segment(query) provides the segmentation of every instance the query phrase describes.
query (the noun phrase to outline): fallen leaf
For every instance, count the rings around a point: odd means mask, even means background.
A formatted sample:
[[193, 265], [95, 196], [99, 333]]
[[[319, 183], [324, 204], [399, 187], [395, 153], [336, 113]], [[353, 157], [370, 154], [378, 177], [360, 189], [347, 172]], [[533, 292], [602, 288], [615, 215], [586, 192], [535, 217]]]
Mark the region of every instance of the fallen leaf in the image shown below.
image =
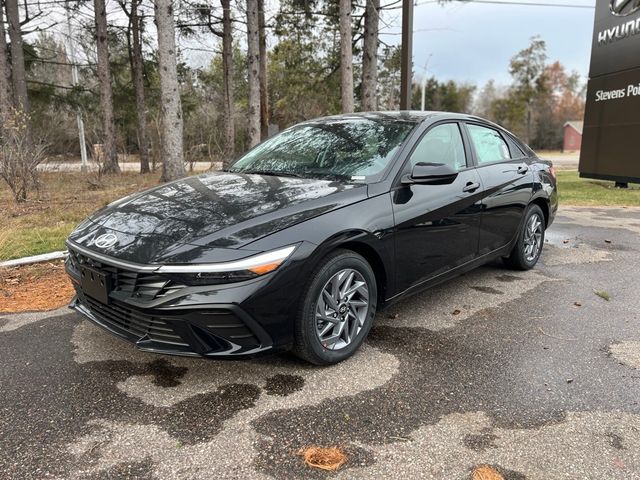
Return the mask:
[[296, 453], [303, 457], [304, 462], [307, 466], [329, 471], [337, 471], [347, 460], [346, 454], [338, 447], [317, 447], [314, 446], [301, 449]]
[[504, 478], [497, 470], [492, 467], [488, 465], [483, 465], [475, 468], [473, 472], [473, 480], [504, 480]]
[[454, 315], [458, 315], [462, 312], [460, 311], [462, 310], [456, 309], [452, 311], [451, 314]]
[[392, 313], [394, 314], [389, 314], [388, 317], [390, 319], [394, 319], [394, 320], [399, 318], [399, 314], [397, 313]]

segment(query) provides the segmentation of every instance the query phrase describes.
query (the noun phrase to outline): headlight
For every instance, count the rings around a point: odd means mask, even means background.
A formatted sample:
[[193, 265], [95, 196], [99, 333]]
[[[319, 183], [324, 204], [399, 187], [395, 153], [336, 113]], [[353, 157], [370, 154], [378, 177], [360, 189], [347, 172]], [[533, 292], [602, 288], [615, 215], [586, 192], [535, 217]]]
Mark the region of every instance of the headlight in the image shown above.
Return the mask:
[[296, 246], [289, 246], [283, 248], [263, 253], [239, 260], [229, 262], [206, 264], [176, 265], [167, 265], [159, 267], [155, 272], [164, 274], [178, 281], [191, 285], [204, 285], [236, 282], [251, 279], [275, 271], [295, 250]]

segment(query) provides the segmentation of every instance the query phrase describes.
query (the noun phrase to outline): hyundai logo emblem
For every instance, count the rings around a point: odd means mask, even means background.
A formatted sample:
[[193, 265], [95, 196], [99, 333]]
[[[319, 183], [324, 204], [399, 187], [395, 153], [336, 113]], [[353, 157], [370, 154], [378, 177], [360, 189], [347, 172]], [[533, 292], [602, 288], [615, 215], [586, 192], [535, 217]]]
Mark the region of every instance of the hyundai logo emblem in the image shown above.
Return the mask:
[[94, 240], [94, 245], [100, 248], [107, 248], [112, 246], [116, 244], [118, 240], [117, 236], [112, 233], [107, 233], [101, 235]]
[[640, 0], [610, 0], [610, 8], [613, 15], [620, 16], [626, 16], [632, 14], [640, 9]]

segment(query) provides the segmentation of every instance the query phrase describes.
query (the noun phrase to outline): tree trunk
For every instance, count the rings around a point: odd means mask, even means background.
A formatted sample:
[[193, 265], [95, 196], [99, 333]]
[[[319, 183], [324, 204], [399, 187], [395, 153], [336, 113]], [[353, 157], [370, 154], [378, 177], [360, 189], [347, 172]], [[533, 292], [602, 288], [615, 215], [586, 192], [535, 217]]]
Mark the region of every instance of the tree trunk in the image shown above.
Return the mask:
[[137, 131], [140, 165], [140, 173], [150, 173], [149, 160], [149, 153], [147, 136], [145, 95], [143, 67], [142, 44], [141, 34], [142, 30], [142, 18], [138, 17], [137, 10], [140, 0], [133, 0], [131, 7], [131, 17], [132, 55], [132, 74], [134, 85], [136, 102], [137, 124]]
[[261, 139], [264, 140], [268, 137], [269, 115], [268, 95], [267, 62], [266, 40], [265, 21], [264, 0], [258, 0], [259, 22], [259, 62], [260, 68], [259, 72], [260, 80], [260, 115]]
[[233, 45], [231, 7], [230, 0], [221, 0], [221, 4], [223, 11], [223, 91], [224, 110], [223, 114], [224, 130], [224, 140], [223, 167], [225, 168], [229, 166], [234, 157], [235, 151], [235, 130], [234, 119], [235, 115], [234, 100], [233, 77]]
[[367, 0], [366, 6], [364, 28], [363, 62], [362, 71], [362, 111], [373, 111], [377, 110], [377, 62], [378, 40], [379, 16], [380, 0]]
[[248, 114], [249, 146], [252, 147], [256, 145], [260, 142], [260, 85], [259, 72], [260, 68], [259, 39], [259, 25], [258, 0], [247, 0], [248, 69], [249, 105]]
[[8, 61], [6, 53], [7, 49], [4, 24], [4, 15], [2, 2], [0, 2], [0, 125], [4, 125], [11, 106], [11, 99], [9, 83], [10, 74]]
[[20, 26], [20, 22], [18, 4], [17, 0], [6, 0], [5, 5], [8, 23], [9, 37], [11, 41], [11, 68], [12, 74], [13, 92], [15, 96], [15, 104], [16, 108], [25, 114], [29, 114], [29, 102], [27, 93], [27, 89], [22, 36]]
[[102, 111], [103, 146], [102, 150], [103, 154], [101, 169], [102, 173], [119, 173], [120, 169], [117, 160], [117, 154], [115, 140], [115, 132], [113, 106], [113, 101], [108, 44], [107, 23], [105, 0], [94, 0], [96, 34], [97, 50], [97, 66], [100, 94], [100, 107]]
[[186, 176], [183, 157], [183, 123], [180, 90], [177, 73], [177, 55], [175, 41], [175, 25], [173, 11], [172, 0], [155, 0], [155, 18], [158, 34], [158, 57], [162, 114], [161, 124], [162, 136], [161, 143], [163, 168], [161, 181], [169, 181]]
[[340, 68], [341, 70], [341, 100], [343, 113], [352, 113], [354, 110], [353, 85], [353, 74], [352, 65], [353, 61], [352, 44], [351, 5], [351, 0], [339, 0], [339, 24], [340, 34], [341, 56]]

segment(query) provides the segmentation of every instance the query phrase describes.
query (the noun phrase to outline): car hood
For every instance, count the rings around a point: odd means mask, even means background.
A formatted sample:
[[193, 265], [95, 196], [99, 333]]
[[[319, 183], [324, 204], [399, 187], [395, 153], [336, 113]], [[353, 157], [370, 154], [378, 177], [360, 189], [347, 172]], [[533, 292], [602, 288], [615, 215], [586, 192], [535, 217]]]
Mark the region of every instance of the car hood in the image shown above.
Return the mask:
[[[172, 182], [116, 201], [94, 214], [69, 236], [72, 242], [99, 252], [136, 262], [165, 262], [171, 256], [179, 262], [201, 259], [204, 248], [220, 250], [219, 261], [236, 258], [238, 254], [231, 253], [228, 249], [241, 249], [258, 239], [314, 217], [365, 199], [367, 195], [366, 185], [345, 183], [326, 180], [218, 172], [213, 172]], [[118, 238], [117, 245], [99, 249], [93, 244], [95, 239], [105, 233], [115, 233]]]

